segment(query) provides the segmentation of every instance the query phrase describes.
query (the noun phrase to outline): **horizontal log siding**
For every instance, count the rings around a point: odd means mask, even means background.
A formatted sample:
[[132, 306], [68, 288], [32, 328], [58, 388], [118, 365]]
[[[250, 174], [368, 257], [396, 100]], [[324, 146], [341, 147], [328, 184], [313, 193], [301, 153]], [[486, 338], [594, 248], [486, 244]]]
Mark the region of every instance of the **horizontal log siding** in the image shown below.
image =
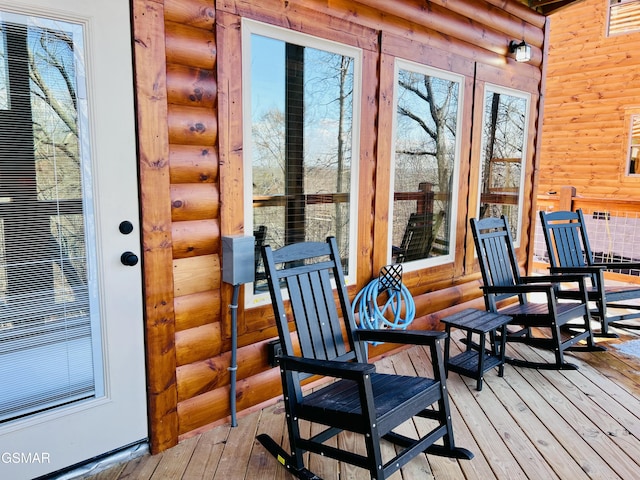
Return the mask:
[[538, 191], [542, 194], [557, 192], [565, 185], [575, 186], [579, 196], [592, 197], [617, 198], [621, 200], [637, 198], [640, 179], [625, 176], [628, 135], [628, 125], [625, 121], [630, 107], [635, 107], [640, 114], [640, 32], [606, 37], [606, 29], [608, 3], [597, 0], [584, 0], [568, 7], [551, 16], [550, 42]]
[[[243, 233], [242, 139], [239, 19], [244, 16], [363, 48], [365, 85], [361, 111], [364, 126], [361, 133], [360, 182], [377, 189], [359, 189], [358, 256], [369, 261], [359, 262], [358, 284], [349, 288], [353, 296], [386, 261], [389, 158], [393, 86], [393, 55], [411, 51], [402, 56], [467, 75], [467, 97], [472, 95], [474, 65], [492, 65], [482, 73], [488, 79], [493, 71], [503, 75], [501, 84], [537, 91], [544, 44], [544, 17], [514, 1], [436, 0], [426, 5], [420, 0], [391, 2], [384, 0], [305, 0], [286, 2], [275, 0], [135, 0], [134, 12], [151, 9], [158, 14], [149, 25], [150, 15], [136, 16], [137, 31], [157, 29], [164, 39], [153, 69], [138, 76], [138, 81], [161, 90], [137, 103], [163, 103], [164, 117], [154, 118], [156, 131], [140, 129], [141, 152], [160, 150], [166, 154], [161, 185], [151, 185], [155, 178], [142, 176], [143, 210], [153, 209], [161, 201], [162, 234], [149, 225], [145, 233], [145, 274], [147, 311], [152, 450], [160, 451], [202, 429], [229, 419], [230, 308], [231, 287], [221, 283], [221, 235]], [[270, 306], [244, 310], [241, 294], [239, 316], [237, 410], [253, 409], [281, 393], [279, 373], [267, 365], [265, 343], [277, 335]], [[482, 307], [478, 273], [467, 269], [461, 258], [454, 267], [448, 265], [406, 275], [406, 282], [414, 294], [417, 308], [416, 328], [439, 328], [439, 316], [467, 306]], [[533, 46], [534, 60], [523, 66], [506, 57], [509, 40], [525, 38]], [[458, 251], [466, 244], [466, 218], [458, 218]], [[162, 309], [148, 308], [154, 291], [160, 289]], [[461, 191], [466, 197], [469, 165], [462, 166]], [[234, 80], [219, 86], [216, 71]], [[141, 121], [156, 114], [152, 109], [140, 111]], [[384, 354], [389, 348], [375, 347], [371, 355]], [[137, 68], [145, 66], [136, 54]], [[470, 136], [462, 148], [469, 151]], [[517, 83], [528, 77], [527, 85]], [[167, 79], [157, 86], [157, 78]], [[468, 207], [461, 201], [461, 212]]]

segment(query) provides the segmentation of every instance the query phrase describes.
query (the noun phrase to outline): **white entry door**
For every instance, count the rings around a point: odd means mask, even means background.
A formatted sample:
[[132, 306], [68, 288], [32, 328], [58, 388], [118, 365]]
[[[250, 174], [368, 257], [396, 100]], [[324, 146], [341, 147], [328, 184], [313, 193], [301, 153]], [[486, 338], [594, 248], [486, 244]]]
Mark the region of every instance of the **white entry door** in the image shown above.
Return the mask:
[[144, 354], [139, 220], [129, 0], [0, 0], [0, 479], [28, 479], [66, 468], [91, 458], [147, 439]]

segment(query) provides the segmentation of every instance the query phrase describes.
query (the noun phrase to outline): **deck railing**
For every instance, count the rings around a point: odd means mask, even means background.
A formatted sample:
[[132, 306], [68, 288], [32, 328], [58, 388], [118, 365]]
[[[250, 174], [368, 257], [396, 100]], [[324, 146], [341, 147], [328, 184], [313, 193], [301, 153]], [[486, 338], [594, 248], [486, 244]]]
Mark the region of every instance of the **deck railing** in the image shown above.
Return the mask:
[[[640, 200], [630, 199], [623, 200], [610, 198], [592, 197], [578, 195], [575, 188], [568, 186], [561, 189], [557, 192], [538, 195], [537, 200], [537, 208], [544, 211], [573, 210], [582, 209], [585, 216], [586, 226], [589, 237], [590, 245], [596, 261], [640, 262]], [[535, 233], [533, 259], [534, 270], [542, 270], [548, 267], [548, 256], [538, 212], [535, 216]], [[632, 269], [615, 273], [607, 274], [607, 278], [625, 282], [640, 283], [640, 270]]]

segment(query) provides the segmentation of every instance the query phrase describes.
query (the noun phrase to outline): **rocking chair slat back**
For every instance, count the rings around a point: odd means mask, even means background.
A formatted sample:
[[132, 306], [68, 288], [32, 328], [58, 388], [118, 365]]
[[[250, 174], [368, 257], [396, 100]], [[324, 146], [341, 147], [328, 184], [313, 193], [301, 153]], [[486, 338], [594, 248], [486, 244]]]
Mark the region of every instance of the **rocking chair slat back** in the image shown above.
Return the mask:
[[[589, 241], [585, 219], [582, 209], [574, 211], [539, 212], [552, 272], [558, 273], [577, 272], [583, 271], [589, 277], [591, 284], [588, 293], [589, 300], [596, 304], [591, 313], [600, 320], [602, 326], [599, 336], [618, 336], [609, 332], [609, 325], [628, 328], [638, 328], [635, 322], [627, 324], [623, 321], [640, 318], [640, 307], [636, 301], [640, 296], [640, 288], [636, 285], [606, 285], [604, 274], [608, 271], [627, 271], [640, 269], [640, 261], [630, 261], [599, 262], [594, 259]], [[559, 293], [566, 298], [573, 298], [574, 292], [570, 290]]]
[[[584, 226], [584, 218], [581, 212], [558, 211], [541, 215], [542, 226], [545, 233], [545, 239], [548, 238], [547, 247], [551, 247], [551, 251], [549, 251], [549, 260], [551, 267], [555, 268], [560, 267], [582, 267], [593, 264], [588, 238]], [[593, 285], [595, 278], [592, 274], [591, 279]]]
[[[289, 301], [296, 334], [302, 357], [324, 360], [354, 360], [363, 361], [354, 345], [353, 339], [346, 335], [342, 322], [351, 320], [343, 311], [350, 308], [344, 285], [344, 277], [340, 268], [336, 268], [336, 263], [330, 260], [313, 263], [305, 263], [307, 259], [322, 257], [333, 258], [330, 244], [325, 242], [305, 243], [303, 252], [299, 243], [281, 248], [265, 258], [265, 263], [268, 274], [276, 277], [269, 283], [271, 289], [276, 285], [285, 287]], [[284, 301], [273, 303], [280, 335], [289, 331]], [[283, 354], [288, 355], [296, 355], [293, 344], [290, 340], [283, 345]], [[340, 302], [336, 303], [333, 291], [334, 285], [339, 289], [345, 289]], [[281, 299], [280, 291], [274, 296]], [[290, 262], [296, 262], [293, 267]], [[343, 310], [339, 312], [338, 305]], [[355, 324], [350, 327], [355, 330]]]
[[[471, 219], [472, 227], [479, 233], [482, 229], [482, 234], [477, 235], [476, 240], [478, 244], [477, 254], [483, 277], [484, 284], [488, 286], [512, 286], [520, 284], [520, 276], [516, 256], [511, 242], [505, 240], [509, 233], [507, 224], [501, 218], [487, 218], [482, 220], [482, 228], [476, 219]], [[495, 309], [496, 303], [506, 298], [513, 297], [512, 293], [489, 295], [485, 297], [491, 305], [486, 306]], [[520, 295], [520, 303], [526, 303], [526, 298]]]

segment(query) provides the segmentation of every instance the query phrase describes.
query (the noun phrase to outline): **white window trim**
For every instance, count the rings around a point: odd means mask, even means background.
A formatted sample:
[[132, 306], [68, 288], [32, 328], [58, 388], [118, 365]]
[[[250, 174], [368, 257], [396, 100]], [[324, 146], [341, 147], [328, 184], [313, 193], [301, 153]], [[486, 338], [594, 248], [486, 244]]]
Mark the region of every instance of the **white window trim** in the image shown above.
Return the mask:
[[[626, 135], [627, 133], [627, 139], [624, 145], [625, 149], [623, 159], [624, 157], [624, 177], [633, 179], [640, 178], [640, 172], [630, 173], [631, 161], [631, 155], [633, 143], [634, 123], [634, 118], [637, 117], [640, 119], [640, 110], [636, 113], [625, 113], [625, 123], [629, 123]], [[635, 108], [630, 110], [635, 111]]]
[[[454, 168], [452, 174], [452, 184], [457, 191], [459, 177], [462, 134], [461, 129], [463, 117], [463, 107], [465, 76], [402, 59], [396, 58], [394, 64], [394, 95], [393, 108], [392, 137], [391, 165], [389, 179], [389, 217], [387, 262], [392, 263], [393, 210], [394, 204], [395, 156], [396, 127], [397, 123], [398, 89], [397, 89], [399, 70], [401, 69], [458, 82], [459, 90], [457, 120], [458, 131], [456, 136]], [[458, 196], [456, 191], [452, 192], [450, 221], [452, 226], [449, 238], [450, 244], [449, 254], [430, 258], [411, 261], [403, 263], [403, 272], [409, 272], [454, 262], [455, 258], [456, 231], [458, 208]]]
[[[362, 85], [362, 69], [363, 57], [361, 49], [299, 32], [243, 18], [241, 23], [242, 37], [242, 79], [243, 119], [252, 119], [251, 98], [251, 35], [255, 34], [303, 46], [324, 50], [354, 58], [353, 105], [352, 133], [351, 137], [352, 159], [350, 173], [350, 202], [348, 275], [344, 276], [346, 285], [355, 284], [357, 280], [357, 244], [359, 173]], [[253, 232], [253, 195], [252, 188], [247, 188], [253, 185], [252, 166], [251, 121], [243, 121], [244, 221], [245, 232]], [[269, 292], [253, 294], [253, 284], [247, 284], [245, 291], [245, 308], [255, 307], [271, 303]]]
[[[516, 238], [513, 243], [515, 248], [519, 248], [522, 231], [522, 222], [524, 198], [525, 181], [527, 164], [528, 134], [530, 123], [531, 94], [521, 91], [489, 83], [485, 83], [482, 99], [482, 131], [484, 131], [484, 124], [485, 100], [487, 91], [514, 96], [519, 98], [523, 98], [526, 102], [525, 121], [523, 132], [524, 143], [523, 144], [521, 166], [521, 175], [519, 187], [518, 212]], [[482, 173], [478, 174], [478, 194], [476, 212], [476, 218], [479, 218], [481, 201]], [[484, 136], [482, 136], [481, 151], [484, 151]]]
[[633, 4], [637, 4], [638, 7], [640, 7], [640, 0], [623, 0], [622, 2], [614, 4], [609, 0], [608, 1], [607, 9], [606, 26], [606, 37], [611, 38], [622, 35], [635, 34], [640, 32], [640, 27], [626, 29], [619, 31], [611, 32], [611, 16], [612, 9], [617, 8], [624, 8], [625, 5]]

